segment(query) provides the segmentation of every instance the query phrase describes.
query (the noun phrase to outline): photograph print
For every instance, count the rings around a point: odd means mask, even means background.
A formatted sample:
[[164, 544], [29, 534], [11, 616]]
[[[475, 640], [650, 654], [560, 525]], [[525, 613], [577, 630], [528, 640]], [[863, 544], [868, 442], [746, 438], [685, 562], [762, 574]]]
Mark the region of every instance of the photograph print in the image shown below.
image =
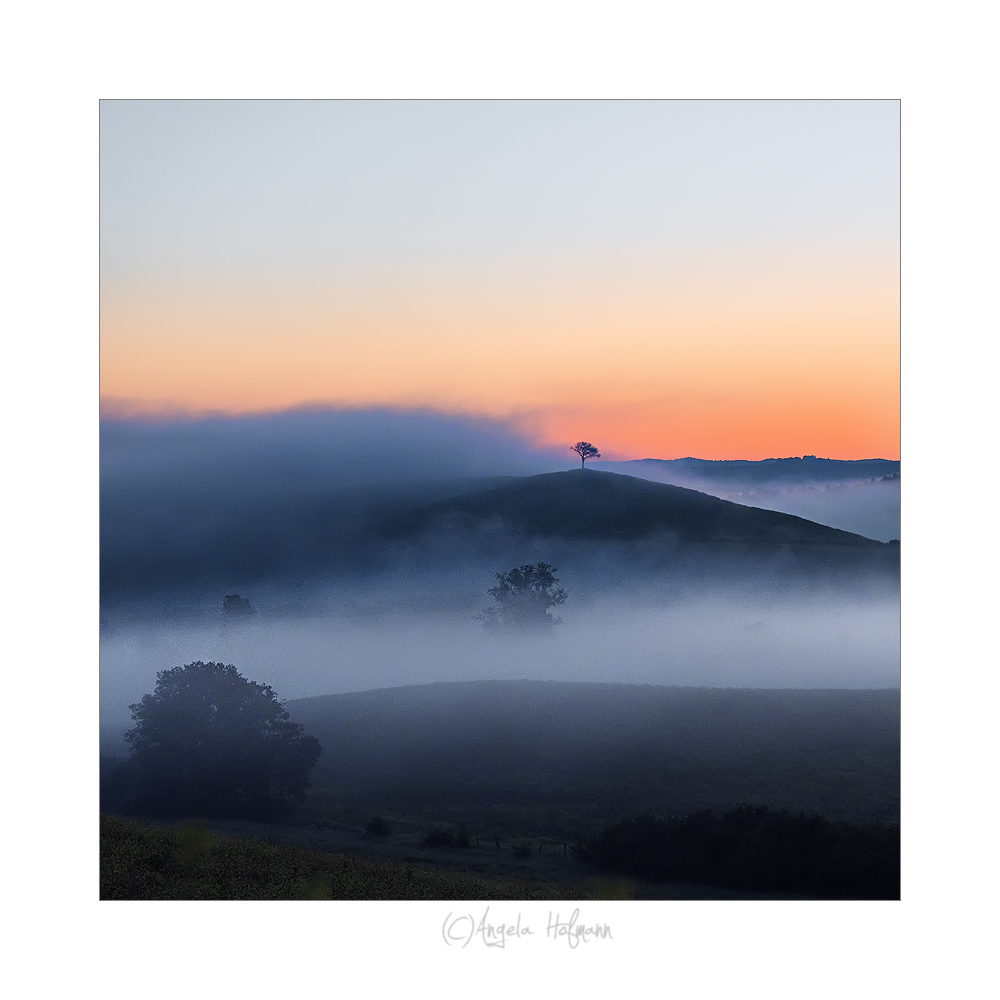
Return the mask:
[[892, 100], [102, 100], [100, 110], [100, 891], [104, 900], [898, 900], [900, 896], [900, 104]]

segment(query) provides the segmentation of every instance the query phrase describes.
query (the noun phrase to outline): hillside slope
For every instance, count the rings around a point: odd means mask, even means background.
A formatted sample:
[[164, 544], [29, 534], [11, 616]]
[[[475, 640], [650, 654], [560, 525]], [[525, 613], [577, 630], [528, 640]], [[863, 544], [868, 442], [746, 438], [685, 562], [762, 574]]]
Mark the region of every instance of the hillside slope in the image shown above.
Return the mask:
[[466, 820], [486, 829], [516, 822], [507, 832], [563, 835], [599, 830], [606, 820], [648, 811], [677, 816], [702, 808], [729, 808], [742, 802], [821, 813], [829, 818], [858, 822], [899, 822], [899, 690], [786, 690], [685, 688], [644, 685], [515, 681], [476, 681], [410, 686], [289, 701], [291, 717], [319, 739], [324, 749], [312, 778], [315, 790], [334, 789], [358, 808], [417, 815], [430, 810], [436, 820]]
[[473, 527], [476, 523], [502, 522], [504, 526], [528, 534], [541, 534], [600, 540], [619, 540], [668, 533], [685, 542], [747, 543], [778, 545], [815, 545], [878, 548], [882, 543], [791, 515], [737, 504], [689, 489], [616, 474], [583, 469], [527, 477], [423, 507], [410, 527], [411, 531], [437, 526]]

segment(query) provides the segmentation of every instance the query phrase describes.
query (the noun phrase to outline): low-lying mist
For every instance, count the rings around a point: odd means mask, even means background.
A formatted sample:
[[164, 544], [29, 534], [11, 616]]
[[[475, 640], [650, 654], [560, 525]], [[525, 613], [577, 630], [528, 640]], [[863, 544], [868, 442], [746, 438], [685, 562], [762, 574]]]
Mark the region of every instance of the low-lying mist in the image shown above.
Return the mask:
[[900, 538], [901, 504], [900, 478], [896, 477], [869, 481], [798, 485], [782, 487], [741, 486], [735, 489], [726, 489], [702, 480], [693, 480], [677, 484], [748, 506], [790, 514], [885, 542]]
[[[304, 411], [266, 416], [166, 422], [107, 421], [102, 424], [101, 517], [101, 714], [105, 726], [126, 728], [129, 705], [154, 688], [158, 671], [197, 660], [232, 662], [245, 676], [269, 684], [285, 699], [429, 682], [491, 679], [618, 682], [724, 687], [879, 688], [899, 685], [899, 549], [855, 539], [839, 545], [746, 534], [731, 543], [685, 544], [668, 532], [637, 534], [622, 530], [634, 490], [597, 490], [583, 508], [608, 514], [599, 533], [561, 502], [575, 482], [626, 486], [636, 480], [572, 471], [545, 496], [555, 528], [540, 530], [538, 498], [529, 486], [515, 489], [527, 510], [517, 531], [496, 513], [424, 516], [445, 500], [527, 476], [572, 468], [576, 458], [539, 451], [502, 423], [425, 412]], [[752, 464], [756, 503], [840, 527], [851, 499], [861, 535], [883, 539], [898, 505], [898, 481], [853, 484], [767, 483], [768, 469]], [[532, 637], [489, 633], [476, 619], [498, 572], [540, 560], [554, 567], [569, 597], [551, 634]], [[251, 601], [257, 616], [236, 620], [222, 615], [223, 596], [236, 592]], [[751, 489], [746, 483], [704, 483], [701, 488], [718, 496]], [[730, 529], [739, 534], [747, 512], [736, 510]]]
[[[104, 420], [101, 427], [101, 605], [139, 599], [163, 591], [244, 587], [269, 581], [313, 586], [331, 576], [382, 574], [405, 558], [423, 507], [499, 483], [502, 478], [573, 469], [575, 456], [537, 449], [503, 422], [416, 411], [355, 411], [305, 410], [261, 416], [154, 422]], [[654, 461], [596, 463], [627, 476], [670, 482], [745, 505], [788, 513], [883, 542], [899, 538], [899, 480], [800, 482], [814, 464], [827, 476], [856, 476], [899, 464], [886, 462], [836, 463], [787, 459], [761, 463], [664, 462]], [[427, 536], [417, 561], [455, 562], [456, 540], [470, 553], [491, 548], [499, 555], [500, 541], [479, 525], [479, 538], [464, 541], [449, 538], [439, 552]], [[789, 479], [789, 464], [800, 479]]]
[[157, 671], [199, 659], [233, 663], [248, 678], [272, 685], [282, 699], [424, 683], [486, 679], [518, 679], [761, 688], [883, 688], [899, 686], [899, 594], [888, 587], [863, 594], [819, 589], [803, 595], [704, 592], [661, 603], [635, 599], [626, 603], [604, 596], [565, 605], [558, 610], [563, 622], [543, 635], [495, 634], [484, 629], [466, 609], [422, 615], [382, 612], [253, 618], [240, 621], [167, 622], [121, 625], [106, 630], [101, 641], [101, 721], [110, 728], [125, 728], [129, 705], [154, 688]]
[[859, 462], [856, 469], [850, 469], [852, 462], [828, 463], [834, 468], [823, 468], [819, 461], [801, 460], [806, 469], [786, 468], [797, 460], [784, 458], [773, 463], [757, 463], [746, 469], [741, 467], [750, 463], [702, 463], [686, 467], [681, 463], [648, 461], [594, 463], [596, 468], [691, 489], [747, 506], [786, 513], [884, 542], [900, 538], [901, 504], [901, 485], [897, 462], [884, 462], [886, 475], [878, 466], [880, 461]]

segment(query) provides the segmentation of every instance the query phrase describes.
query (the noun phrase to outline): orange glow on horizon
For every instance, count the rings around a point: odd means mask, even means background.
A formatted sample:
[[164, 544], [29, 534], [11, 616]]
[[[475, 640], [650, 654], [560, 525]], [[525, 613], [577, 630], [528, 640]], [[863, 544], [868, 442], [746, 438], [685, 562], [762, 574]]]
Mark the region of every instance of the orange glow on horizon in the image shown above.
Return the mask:
[[102, 295], [101, 366], [102, 411], [105, 415], [268, 412], [304, 406], [425, 408], [510, 420], [538, 445], [562, 447], [582, 438], [596, 443], [605, 458], [762, 458], [809, 454], [834, 458], [899, 458], [899, 317], [896, 287], [891, 281], [874, 286], [847, 282], [829, 287], [747, 287], [724, 296], [645, 287], [609, 295], [578, 288], [555, 294], [447, 294], [440, 289], [367, 295], [317, 294], [204, 298]]

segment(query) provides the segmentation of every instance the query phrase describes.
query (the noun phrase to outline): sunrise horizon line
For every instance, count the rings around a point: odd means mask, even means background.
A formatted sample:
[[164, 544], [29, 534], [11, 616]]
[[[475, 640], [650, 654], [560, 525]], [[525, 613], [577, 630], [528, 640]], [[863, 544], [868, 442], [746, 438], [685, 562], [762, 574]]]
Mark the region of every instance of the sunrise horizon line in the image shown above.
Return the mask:
[[[199, 408], [161, 401], [127, 400], [120, 397], [100, 396], [99, 424], [129, 423], [150, 425], [189, 424], [213, 421], [239, 421], [301, 415], [385, 414], [441, 417], [476, 424], [487, 424], [504, 428], [535, 452], [555, 457], [562, 446], [550, 440], [533, 440], [532, 435], [519, 425], [523, 414], [494, 415], [451, 407], [439, 407], [428, 404], [374, 403], [367, 405], [339, 405], [335, 403], [309, 402], [283, 407], [248, 409]], [[607, 454], [590, 461], [609, 462], [674, 461], [749, 462], [777, 461], [789, 459], [814, 459], [828, 461], [901, 461], [900, 457], [866, 454], [848, 457], [838, 454], [821, 454], [822, 448], [809, 452], [783, 453], [780, 448], [760, 458], [729, 453], [724, 457], [706, 457], [681, 449], [669, 457], [651, 454], [645, 450], [626, 450], [607, 448]], [[590, 433], [589, 438], [600, 438], [600, 433]], [[567, 440], [567, 449], [572, 450], [573, 443]], [[577, 439], [589, 439], [585, 435], [577, 435]]]

